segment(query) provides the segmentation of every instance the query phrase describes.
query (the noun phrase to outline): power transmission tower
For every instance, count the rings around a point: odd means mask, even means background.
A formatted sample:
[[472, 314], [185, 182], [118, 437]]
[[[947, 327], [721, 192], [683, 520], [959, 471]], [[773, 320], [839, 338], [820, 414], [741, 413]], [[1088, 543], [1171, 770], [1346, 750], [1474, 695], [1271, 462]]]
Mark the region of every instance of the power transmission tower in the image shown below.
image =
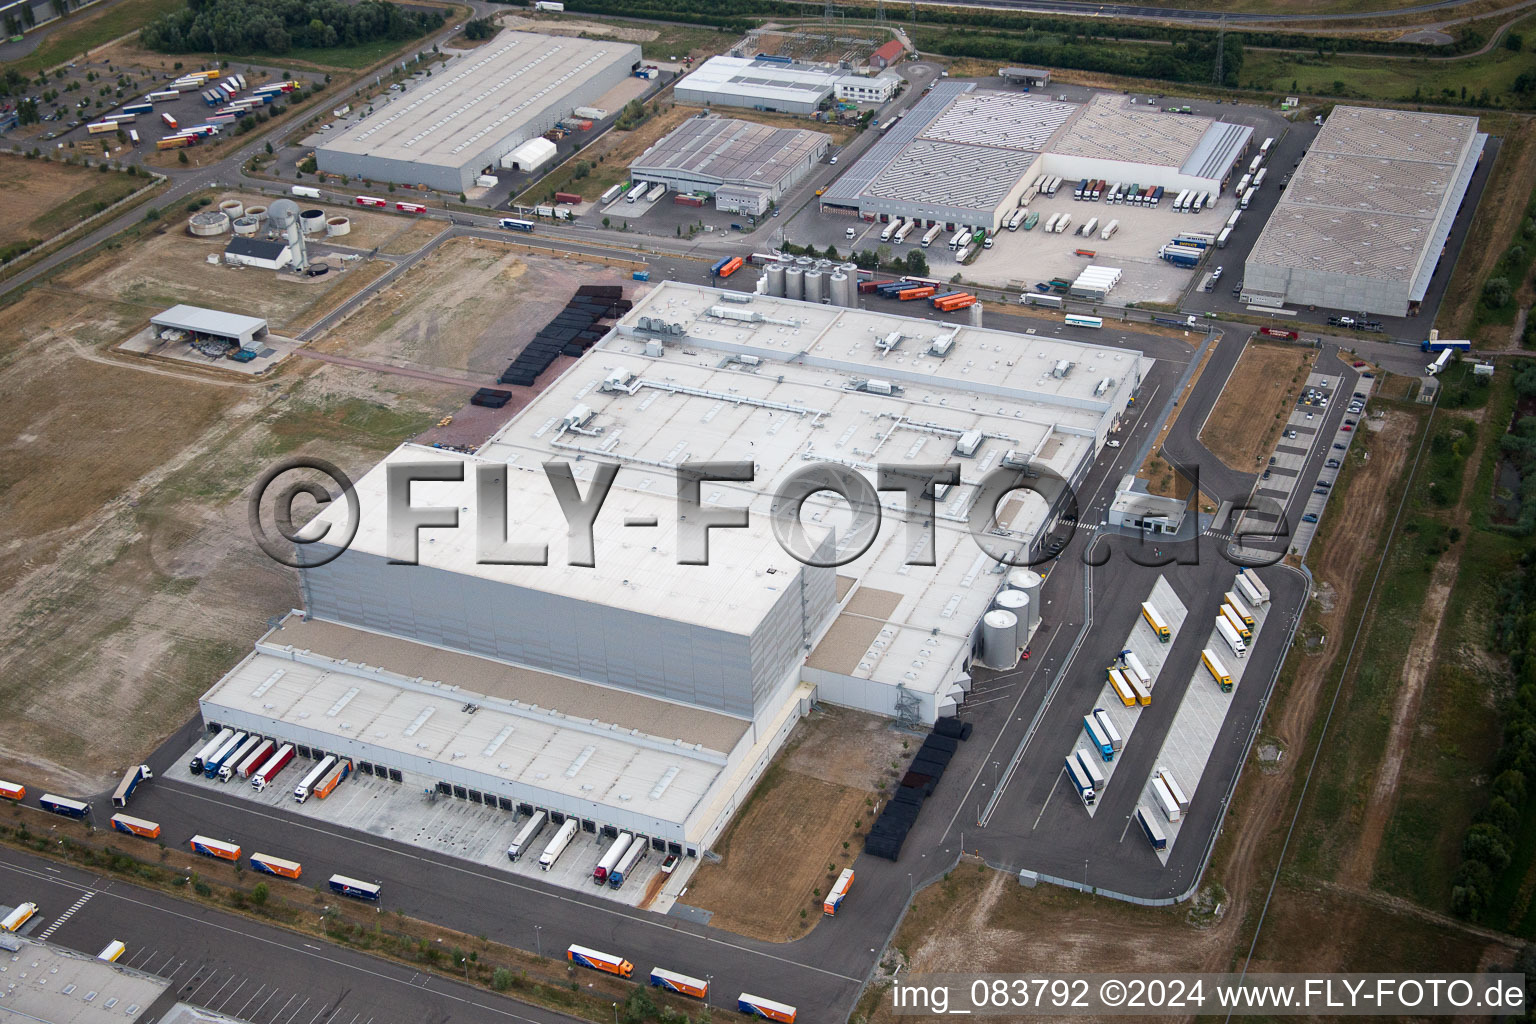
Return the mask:
[[1219, 20], [1217, 50], [1214, 67], [1214, 84], [1221, 86], [1224, 82], [1224, 71], [1225, 35], [1226, 19], [1224, 13]]
[[877, 27], [884, 27], [886, 20], [885, 9], [884, 4], [884, 0], [877, 0], [876, 7], [876, 21]]

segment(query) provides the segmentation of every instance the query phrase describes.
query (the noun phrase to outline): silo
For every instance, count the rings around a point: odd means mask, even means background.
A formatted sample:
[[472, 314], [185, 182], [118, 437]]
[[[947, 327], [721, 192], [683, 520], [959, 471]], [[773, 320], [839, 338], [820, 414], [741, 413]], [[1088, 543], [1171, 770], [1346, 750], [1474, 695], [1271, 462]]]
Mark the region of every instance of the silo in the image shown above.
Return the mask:
[[326, 235], [333, 237], [347, 235], [350, 231], [350, 221], [347, 217], [341, 216], [334, 216], [326, 219]]
[[216, 210], [206, 210], [193, 215], [189, 220], [188, 229], [190, 234], [200, 237], [212, 237], [220, 235], [230, 228], [230, 218], [223, 212]]
[[1041, 616], [1043, 577], [1035, 571], [1025, 568], [1018, 568], [1009, 572], [1007, 579], [1008, 587], [1022, 591], [1030, 598], [1027, 626], [1031, 632], [1038, 627]]
[[982, 326], [982, 315], [983, 311], [982, 306], [979, 301], [968, 308], [969, 320], [969, 325], [978, 328]]
[[243, 215], [252, 218], [259, 224], [263, 223], [267, 218], [267, 207], [262, 205], [247, 206]]
[[1026, 645], [1030, 636], [1031, 600], [1023, 591], [1007, 588], [998, 594], [994, 602], [995, 607], [1012, 612], [1018, 620], [1018, 638], [1020, 647]]
[[802, 270], [808, 270], [816, 265], [816, 259], [809, 257], [804, 256], [796, 258], [796, 265], [802, 268]]
[[856, 292], [851, 278], [839, 270], [832, 273], [829, 278], [829, 300], [831, 305], [847, 308], [852, 308], [856, 305], [855, 298]]
[[808, 302], [820, 303], [824, 301], [825, 295], [825, 275], [818, 269], [813, 268], [804, 272], [803, 277], [804, 299]]
[[790, 266], [785, 269], [785, 298], [800, 300], [804, 296], [803, 285], [804, 272], [800, 266]]
[[983, 615], [981, 635], [981, 662], [987, 667], [998, 670], [1012, 669], [1018, 662], [1018, 622], [1014, 613], [1001, 609], [995, 609]]
[[222, 200], [218, 205], [219, 211], [223, 213], [232, 220], [240, 218], [244, 213], [244, 208], [243, 203], [238, 200]]
[[249, 216], [242, 216], [234, 220], [232, 224], [234, 235], [248, 237], [254, 236], [259, 229], [259, 224], [255, 219]]
[[783, 265], [778, 263], [772, 263], [766, 269], [767, 283], [766, 294], [775, 297], [783, 297], [785, 293], [785, 269]]
[[323, 233], [326, 227], [325, 220], [326, 216], [324, 210], [314, 209], [309, 209], [301, 212], [299, 219], [303, 234], [316, 234]]

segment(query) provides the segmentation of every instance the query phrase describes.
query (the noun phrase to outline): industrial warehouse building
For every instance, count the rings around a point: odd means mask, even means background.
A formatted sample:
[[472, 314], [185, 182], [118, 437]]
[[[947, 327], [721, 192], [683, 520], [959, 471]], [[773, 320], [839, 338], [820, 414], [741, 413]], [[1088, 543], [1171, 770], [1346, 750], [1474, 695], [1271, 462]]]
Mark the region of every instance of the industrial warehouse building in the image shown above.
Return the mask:
[[480, 173], [493, 173], [503, 156], [554, 127], [577, 107], [592, 104], [625, 79], [640, 61], [641, 51], [637, 44], [502, 31], [489, 43], [448, 63], [441, 71], [419, 81], [366, 118], [330, 134], [315, 150], [319, 171], [372, 180], [422, 185], [448, 192], [466, 192]]
[[759, 215], [796, 185], [827, 152], [833, 140], [825, 133], [767, 126], [741, 120], [699, 117], [689, 119], [644, 152], [629, 166], [633, 180], [665, 184], [675, 192], [713, 195], [718, 209]]
[[292, 264], [292, 249], [286, 241], [236, 236], [231, 238], [224, 251], [224, 261], [230, 265], [255, 267], [261, 269], [279, 270]]
[[978, 91], [972, 82], [941, 81], [850, 168], [822, 197], [822, 208], [887, 219], [900, 216], [926, 223], [994, 230], [1017, 206], [1031, 183], [1041, 175], [1058, 175], [1066, 179], [1097, 178], [1219, 193], [1251, 141], [1252, 128], [1201, 117], [1163, 112], [1120, 95], [1098, 95], [1085, 105], [1008, 92]]
[[679, 103], [709, 106], [732, 106], [797, 114], [812, 114], [832, 99], [876, 104], [885, 102], [893, 96], [901, 80], [894, 72], [867, 75], [827, 66], [798, 63], [781, 58], [716, 56], [709, 59], [675, 85], [674, 94]]
[[1293, 304], [1393, 316], [1406, 316], [1422, 302], [1487, 141], [1475, 117], [1336, 105], [1310, 147], [1252, 249], [1245, 267], [1243, 297], [1249, 302], [1273, 306]]
[[[711, 844], [798, 720], [816, 699], [927, 723], [956, 710], [968, 693], [979, 624], [1005, 577], [968, 528], [979, 479], [991, 469], [1027, 465], [1077, 484], [1139, 391], [1144, 363], [1139, 352], [667, 282], [645, 295], [611, 333], [470, 456], [406, 443], [357, 482], [361, 523], [344, 553], [321, 542], [302, 551], [304, 617], [291, 617], [202, 698], [203, 717], [352, 757], [372, 771], [500, 806], [527, 804], [616, 825], [695, 851]], [[936, 496], [931, 565], [909, 535], [900, 494], [884, 495], [885, 519], [865, 552], [841, 567], [829, 557], [845, 535], [807, 537], [808, 565], [781, 544], [770, 516], [775, 485], [804, 465], [848, 466], [873, 481], [876, 464], [957, 463], [964, 479]], [[390, 465], [438, 462], [467, 476], [414, 484], [412, 503], [461, 511], [460, 529], [421, 529], [417, 564], [391, 564], [383, 502]], [[585, 493], [604, 464], [619, 467], [592, 534], [591, 566], [572, 565], [566, 522], [543, 465], [564, 461]], [[754, 466], [751, 482], [702, 481], [702, 513], [745, 509], [745, 526], [709, 530], [706, 551], [679, 527], [678, 468], [726, 460]], [[1051, 502], [1025, 490], [1004, 501], [986, 543], [1036, 553], [1067, 509], [1065, 491]], [[507, 474], [507, 537], [547, 548], [488, 556], [477, 548], [477, 465]], [[811, 532], [844, 525], [844, 506], [812, 497], [800, 516]]]
[[259, 348], [268, 335], [268, 325], [266, 319], [182, 304], [178, 304], [150, 318], [151, 325], [160, 330], [177, 330], [186, 332], [194, 339], [217, 339], [248, 349]]

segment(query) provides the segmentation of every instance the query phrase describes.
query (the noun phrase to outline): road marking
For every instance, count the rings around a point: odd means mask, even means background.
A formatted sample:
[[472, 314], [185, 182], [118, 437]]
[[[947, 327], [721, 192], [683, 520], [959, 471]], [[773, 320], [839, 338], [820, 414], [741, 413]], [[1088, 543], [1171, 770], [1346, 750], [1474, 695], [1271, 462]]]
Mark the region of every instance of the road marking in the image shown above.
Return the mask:
[[[251, 1017], [259, 1016], [261, 1012], [270, 1001], [279, 993], [280, 989], [274, 988], [256, 1009], [253, 1013]], [[245, 1015], [242, 1007], [241, 1017]]]
[[63, 913], [52, 921], [37, 937], [40, 940], [46, 940], [64, 924], [90, 900], [95, 893], [92, 891], [88, 891]]
[[295, 1009], [293, 1014], [289, 1019], [288, 1024], [292, 1024], [292, 1021], [296, 1019], [299, 1012], [301, 1012], [307, 1005], [310, 998], [306, 997], [303, 1002]]
[[1038, 814], [1030, 830], [1034, 831], [1038, 826], [1059, 784], [1061, 776], [1065, 773], [1065, 766], [1062, 771], [1057, 773], [1050, 791]]
[[245, 1011], [253, 1000], [265, 989], [265, 985], [261, 984], [252, 996], [248, 998], [245, 1004], [243, 1004], [239, 1011], [237, 1011], [232, 1015], [239, 1018], [245, 1018]]
[[281, 1015], [294, 1000], [299, 997], [297, 992], [294, 992], [274, 1014], [272, 1021], [275, 1024]]
[[[196, 988], [189, 990], [185, 995], [188, 1000], [192, 997], [212, 980], [216, 976], [218, 972], [214, 971], [207, 976]], [[196, 972], [194, 972], [192, 980], [196, 980]]]
[[[209, 1000], [209, 1004], [219, 1000], [222, 995], [224, 990], [230, 983], [235, 981], [237, 976], [232, 974], [230, 978], [225, 981]], [[239, 983], [236, 988], [230, 995], [231, 999], [236, 994], [245, 983], [245, 979], [240, 979]]]
[[[862, 982], [862, 978], [843, 974], [818, 966], [743, 945], [713, 936], [690, 931], [680, 931], [675, 925], [636, 915], [621, 911], [617, 906], [605, 906], [494, 875], [464, 867], [452, 860], [423, 856], [343, 833], [317, 827], [303, 820], [264, 812], [263, 805], [255, 805], [250, 809], [242, 809], [242, 813], [284, 823], [327, 837], [375, 849], [392, 856], [402, 857], [564, 903], [574, 904], [595, 912], [621, 918], [673, 935], [685, 935], [703, 942], [732, 949], [739, 952], [806, 969], [845, 981]], [[199, 789], [167, 779], [166, 783], [189, 798], [209, 803], [227, 809], [230, 804], [204, 796]]]

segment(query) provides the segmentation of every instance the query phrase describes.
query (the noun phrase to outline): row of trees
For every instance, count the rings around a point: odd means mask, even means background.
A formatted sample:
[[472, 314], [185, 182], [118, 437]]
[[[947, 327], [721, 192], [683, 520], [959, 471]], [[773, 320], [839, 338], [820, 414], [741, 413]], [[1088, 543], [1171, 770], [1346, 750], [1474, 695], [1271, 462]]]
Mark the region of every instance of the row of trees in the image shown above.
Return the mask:
[[[1186, 33], [1185, 42], [1134, 49], [1082, 36], [1062, 36], [1032, 31], [1018, 34], [988, 33], [964, 33], [925, 28], [912, 34], [918, 50], [1006, 63], [1068, 68], [1167, 81], [1209, 83], [1214, 80], [1217, 39], [1213, 36], [1201, 37]], [[1238, 87], [1243, 63], [1243, 46], [1233, 35], [1225, 40], [1222, 85]]]
[[[1501, 455], [1517, 472], [1519, 479], [1517, 496], [1518, 510], [1513, 530], [1520, 535], [1529, 536], [1536, 532], [1536, 415], [1529, 412], [1522, 415], [1518, 411], [1510, 430], [1500, 438]], [[1536, 363], [1522, 361], [1515, 364], [1514, 375], [1515, 390], [1521, 409], [1531, 409], [1536, 403]]]
[[[1452, 909], [1475, 922], [1491, 907], [1499, 878], [1510, 866], [1523, 816], [1528, 812], [1528, 781], [1536, 772], [1536, 552], [1527, 552], [1520, 561], [1520, 568], [1505, 579], [1495, 606], [1502, 610], [1495, 621], [1492, 649], [1507, 652], [1515, 691], [1504, 716], [1504, 738], [1495, 760], [1495, 773], [1489, 805], [1477, 817], [1464, 839], [1461, 863], [1453, 880]], [[1536, 368], [1527, 368], [1521, 375], [1520, 385], [1527, 402], [1536, 395]]]
[[238, 54], [262, 52], [280, 54], [293, 50], [334, 48], [384, 40], [401, 41], [417, 38], [442, 26], [445, 15], [440, 9], [408, 8], [381, 0], [361, 0], [353, 5], [339, 0], [187, 0], [187, 6], [150, 22], [140, 32], [140, 43], [149, 49], [165, 53], [212, 52]]

